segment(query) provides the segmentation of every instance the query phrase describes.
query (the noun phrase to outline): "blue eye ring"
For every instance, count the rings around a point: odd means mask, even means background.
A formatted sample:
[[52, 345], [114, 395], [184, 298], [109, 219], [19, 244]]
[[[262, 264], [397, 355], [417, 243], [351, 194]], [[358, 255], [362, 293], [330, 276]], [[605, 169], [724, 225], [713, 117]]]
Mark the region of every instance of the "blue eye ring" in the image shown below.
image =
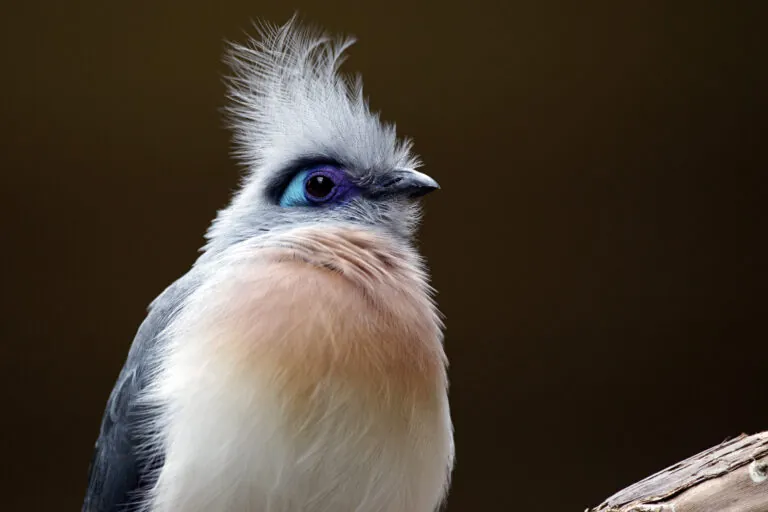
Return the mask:
[[[324, 164], [299, 171], [291, 180], [285, 189], [279, 201], [280, 206], [286, 207], [309, 206], [319, 206], [344, 202], [358, 191], [356, 187], [343, 169], [332, 165]], [[318, 177], [326, 178], [325, 182], [316, 182]], [[313, 187], [317, 193], [312, 193]]]

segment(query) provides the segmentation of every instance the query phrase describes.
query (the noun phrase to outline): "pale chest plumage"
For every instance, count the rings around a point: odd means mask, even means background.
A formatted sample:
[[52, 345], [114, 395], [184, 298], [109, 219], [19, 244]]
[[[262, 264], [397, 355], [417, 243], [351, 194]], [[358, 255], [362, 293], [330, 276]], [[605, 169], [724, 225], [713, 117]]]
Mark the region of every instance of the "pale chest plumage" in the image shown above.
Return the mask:
[[217, 264], [221, 270], [192, 295], [170, 330], [164, 369], [148, 398], [164, 407], [166, 413], [158, 429], [166, 456], [150, 506], [151, 512], [347, 512], [432, 512], [442, 501], [453, 460], [453, 444], [440, 324], [414, 256], [371, 234], [341, 229], [324, 233], [294, 232], [258, 246], [242, 245]]

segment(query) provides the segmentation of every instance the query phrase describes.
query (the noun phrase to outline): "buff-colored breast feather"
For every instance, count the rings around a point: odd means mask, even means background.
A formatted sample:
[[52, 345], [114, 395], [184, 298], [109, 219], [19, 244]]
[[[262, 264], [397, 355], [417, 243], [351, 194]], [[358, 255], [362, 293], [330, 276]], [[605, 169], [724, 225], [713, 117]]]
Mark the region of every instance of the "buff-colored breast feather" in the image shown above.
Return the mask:
[[[257, 245], [244, 245], [228, 256], [222, 272], [195, 293], [171, 329], [167, 368], [174, 372], [161, 377], [153, 398], [177, 406], [166, 415], [168, 437], [164, 439], [169, 462], [161, 473], [155, 495], [155, 510], [197, 511], [194, 500], [208, 499], [207, 507], [222, 506], [214, 497], [181, 497], [174, 490], [181, 479], [197, 479], [200, 490], [206, 486], [205, 463], [234, 463], [238, 467], [215, 477], [236, 479], [224, 510], [268, 510], [247, 505], [273, 499], [269, 511], [337, 511], [344, 507], [361, 512], [430, 512], [442, 497], [453, 455], [446, 391], [445, 356], [442, 348], [441, 325], [416, 255], [375, 234], [347, 228], [285, 232]], [[195, 454], [199, 471], [191, 476], [189, 450], [196, 436], [223, 436], [221, 453]], [[216, 425], [217, 407], [223, 417], [237, 417], [248, 433], [238, 430], [238, 425]], [[206, 424], [196, 432], [182, 432], [175, 425]], [[250, 440], [248, 434], [271, 440]]]

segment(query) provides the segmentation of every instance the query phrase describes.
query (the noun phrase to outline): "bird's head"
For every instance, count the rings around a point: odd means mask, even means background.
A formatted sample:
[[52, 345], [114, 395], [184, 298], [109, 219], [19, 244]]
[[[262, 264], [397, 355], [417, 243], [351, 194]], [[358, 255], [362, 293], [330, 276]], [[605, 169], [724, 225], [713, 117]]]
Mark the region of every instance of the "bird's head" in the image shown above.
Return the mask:
[[381, 121], [377, 113], [372, 113], [363, 94], [360, 76], [353, 80], [338, 73], [346, 49], [355, 41], [349, 38], [335, 40], [313, 29], [299, 26], [294, 18], [281, 27], [259, 26], [260, 38], [251, 40], [244, 45], [231, 45], [227, 60], [234, 73], [228, 82], [231, 105], [227, 108], [234, 134], [236, 153], [247, 169], [242, 185], [229, 206], [221, 211], [208, 232], [208, 249], [223, 249], [237, 242], [279, 230], [313, 225], [321, 227], [341, 224], [372, 228], [406, 241], [411, 238], [420, 217], [419, 198], [438, 188], [437, 181], [417, 170], [420, 161], [411, 151], [411, 141], [397, 139], [394, 126]]

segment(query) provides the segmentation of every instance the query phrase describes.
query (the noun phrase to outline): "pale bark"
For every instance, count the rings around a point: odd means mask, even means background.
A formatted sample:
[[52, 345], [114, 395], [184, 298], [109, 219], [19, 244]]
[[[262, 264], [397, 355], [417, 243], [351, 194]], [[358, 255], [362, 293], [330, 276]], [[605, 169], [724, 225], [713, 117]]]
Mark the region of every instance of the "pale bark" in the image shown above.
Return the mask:
[[673, 465], [616, 493], [598, 506], [587, 511], [592, 512], [768, 512], [768, 431], [749, 436], [745, 434], [704, 451], [686, 460]]

